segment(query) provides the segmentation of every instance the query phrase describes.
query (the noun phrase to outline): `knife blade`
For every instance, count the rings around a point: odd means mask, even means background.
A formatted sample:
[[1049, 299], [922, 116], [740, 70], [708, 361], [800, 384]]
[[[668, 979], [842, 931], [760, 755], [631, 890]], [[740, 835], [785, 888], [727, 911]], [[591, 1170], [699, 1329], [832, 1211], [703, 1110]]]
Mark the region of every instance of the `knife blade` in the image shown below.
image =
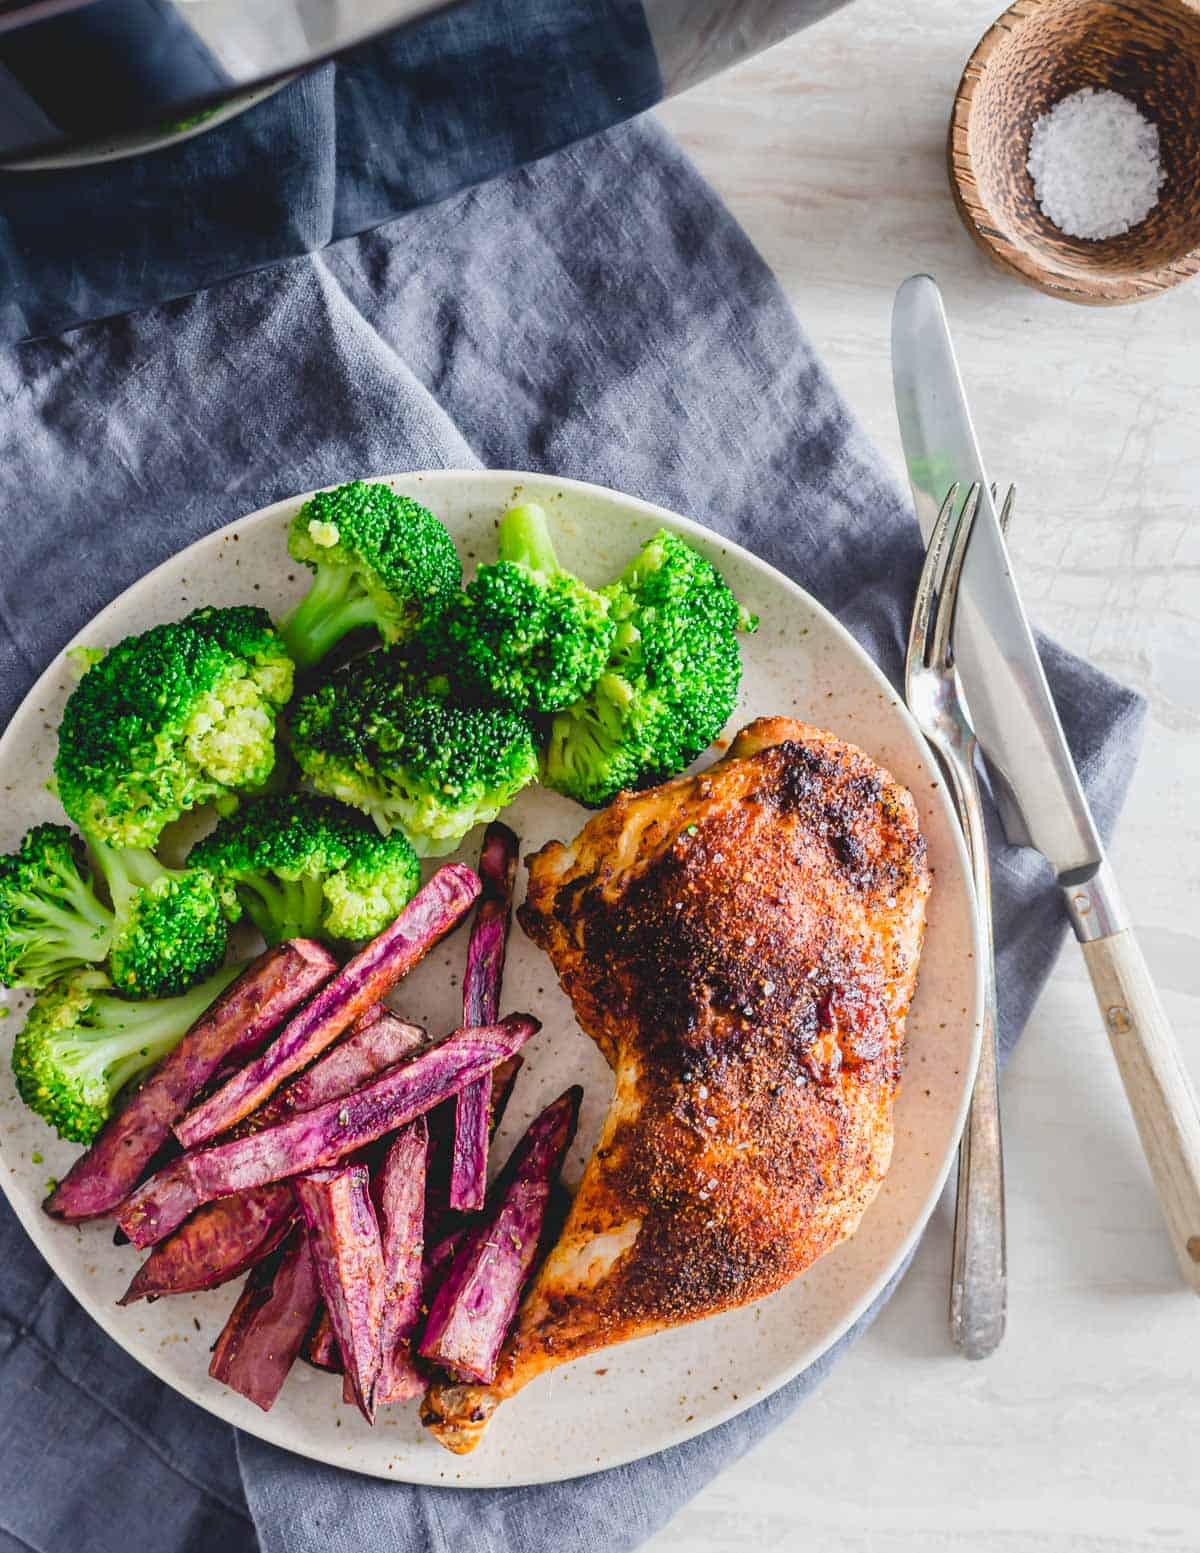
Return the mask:
[[919, 520], [927, 534], [952, 483], [979, 484], [979, 506], [962, 580], [954, 635], [955, 661], [974, 729], [999, 791], [1006, 831], [1014, 844], [1035, 846], [1053, 866], [1091, 981], [1167, 1223], [1170, 1240], [1186, 1282], [1200, 1294], [1200, 1105], [1138, 942], [1127, 920], [1058, 718], [1014, 577], [971, 419], [939, 289], [931, 276], [915, 275], [896, 294], [892, 332], [894, 386], [905, 457]]
[[1014, 844], [1035, 846], [1051, 863], [1059, 877], [1080, 884], [1096, 874], [1105, 854], [1068, 748], [1014, 577], [964, 392], [939, 288], [931, 277], [919, 274], [903, 283], [896, 298], [891, 329], [894, 387], [904, 451], [919, 522], [927, 536], [951, 483], [980, 484], [979, 507], [962, 582], [956, 637], [957, 662], [977, 734], [990, 768], [1012, 803], [1000, 803], [1007, 835]]

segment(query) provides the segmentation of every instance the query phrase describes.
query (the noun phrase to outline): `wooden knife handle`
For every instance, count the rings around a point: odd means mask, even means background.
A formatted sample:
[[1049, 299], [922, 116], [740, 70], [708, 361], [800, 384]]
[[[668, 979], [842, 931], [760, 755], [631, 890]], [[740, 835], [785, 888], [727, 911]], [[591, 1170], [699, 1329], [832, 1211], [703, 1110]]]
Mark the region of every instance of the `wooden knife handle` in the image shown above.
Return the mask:
[[1200, 1107], [1134, 931], [1127, 928], [1106, 936], [1083, 940], [1081, 946], [1147, 1160], [1166, 1218], [1170, 1237], [1187, 1284], [1200, 1294]]

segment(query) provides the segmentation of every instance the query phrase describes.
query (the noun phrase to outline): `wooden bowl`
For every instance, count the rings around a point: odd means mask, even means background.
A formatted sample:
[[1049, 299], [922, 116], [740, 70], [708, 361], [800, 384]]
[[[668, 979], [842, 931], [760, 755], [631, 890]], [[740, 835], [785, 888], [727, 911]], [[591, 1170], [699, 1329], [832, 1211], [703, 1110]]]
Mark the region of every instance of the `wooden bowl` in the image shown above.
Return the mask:
[[[984, 36], [967, 64], [953, 105], [948, 150], [951, 184], [958, 210], [971, 236], [1001, 268], [1049, 294], [1082, 303], [1108, 305], [1137, 300], [1176, 285], [1200, 270], [1200, 5], [1181, 0], [1016, 0]], [[1123, 235], [1093, 241], [1067, 236], [1038, 207], [1026, 162], [1034, 122], [1062, 98], [1082, 87], [1108, 88], [1132, 100], [1158, 126], [1164, 179], [1156, 206], [1142, 222]]]

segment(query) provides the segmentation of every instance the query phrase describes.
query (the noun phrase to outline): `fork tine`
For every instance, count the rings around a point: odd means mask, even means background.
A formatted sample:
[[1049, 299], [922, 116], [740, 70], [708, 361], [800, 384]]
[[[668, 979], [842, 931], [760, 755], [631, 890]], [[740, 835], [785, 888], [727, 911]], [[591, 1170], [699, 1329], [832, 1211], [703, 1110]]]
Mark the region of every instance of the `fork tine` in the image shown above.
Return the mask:
[[1002, 534], [1006, 535], [1011, 519], [1016, 493], [1016, 488], [1014, 484], [1010, 484], [1005, 496], [1003, 507], [998, 507], [998, 485], [994, 481], [989, 484], [993, 505], [997, 509], [999, 526]]
[[947, 535], [954, 516], [959, 487], [956, 482], [948, 491], [930, 535], [923, 565], [915, 596], [906, 657], [905, 673], [906, 687], [910, 687], [914, 676], [925, 666], [931, 622]]
[[976, 483], [970, 487], [951, 537], [933, 625], [929, 662], [936, 667], [949, 667], [953, 661], [952, 634], [963, 568], [978, 509], [981, 487]]
[[1003, 504], [999, 512], [999, 525], [1002, 533], [1006, 536], [1011, 519], [1016, 497], [1016, 485], [1010, 483]]

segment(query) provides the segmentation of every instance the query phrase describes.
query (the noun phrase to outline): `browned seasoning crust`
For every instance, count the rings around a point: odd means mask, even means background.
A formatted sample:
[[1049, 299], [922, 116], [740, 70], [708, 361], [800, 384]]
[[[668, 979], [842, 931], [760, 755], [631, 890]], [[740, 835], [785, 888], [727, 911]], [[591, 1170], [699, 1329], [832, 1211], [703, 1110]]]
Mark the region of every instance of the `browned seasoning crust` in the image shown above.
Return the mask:
[[776, 717], [751, 723], [712, 769], [645, 792], [622, 794], [568, 845], [550, 843], [531, 859], [528, 898], [519, 916], [527, 934], [548, 951], [581, 1024], [616, 1071], [614, 1102], [561, 1236], [530, 1289], [492, 1385], [431, 1387], [421, 1416], [449, 1449], [471, 1450], [497, 1403], [546, 1369], [600, 1347], [738, 1306], [777, 1290], [853, 1231], [888, 1168], [905, 1017], [914, 990], [930, 879], [913, 798], [864, 753], [818, 728]]

